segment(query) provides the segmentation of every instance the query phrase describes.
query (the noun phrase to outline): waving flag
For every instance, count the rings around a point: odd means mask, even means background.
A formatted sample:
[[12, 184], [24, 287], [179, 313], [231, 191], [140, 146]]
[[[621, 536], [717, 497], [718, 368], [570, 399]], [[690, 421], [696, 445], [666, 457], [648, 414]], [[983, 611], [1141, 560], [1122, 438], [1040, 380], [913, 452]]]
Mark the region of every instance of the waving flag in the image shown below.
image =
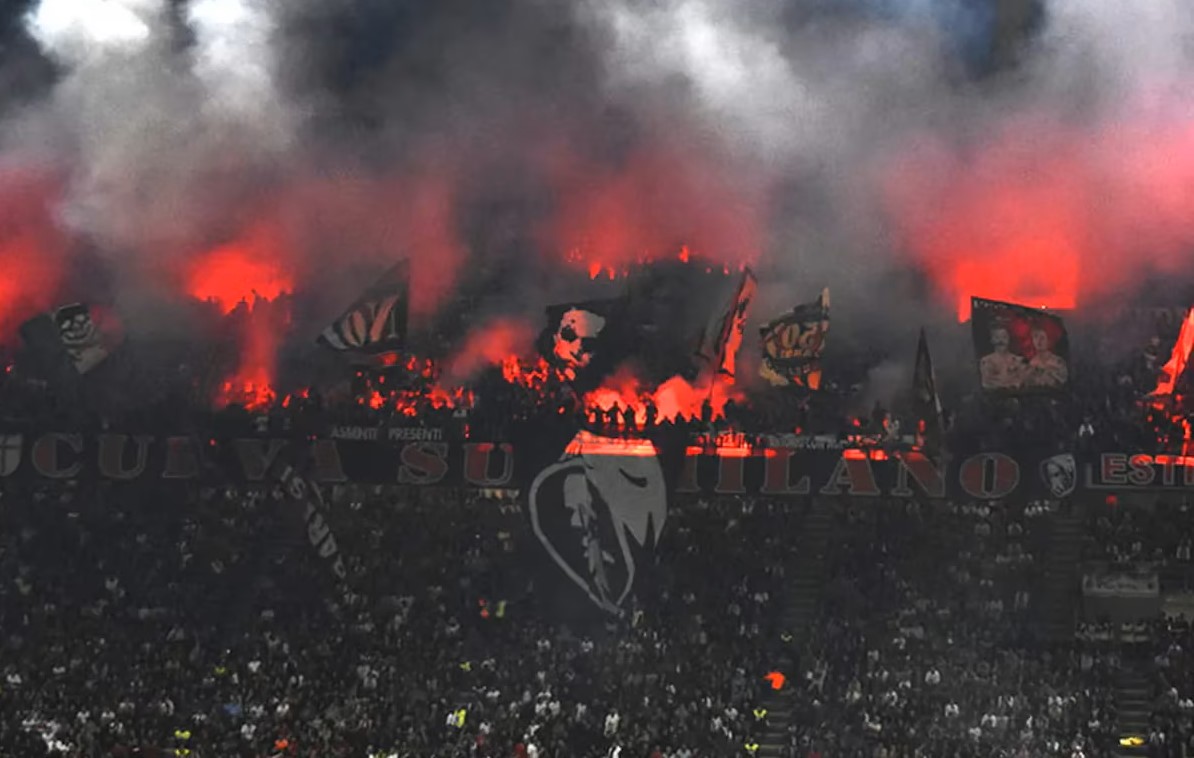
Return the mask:
[[821, 357], [829, 327], [829, 291], [826, 287], [817, 301], [798, 305], [790, 312], [772, 321], [760, 329], [763, 354], [759, 374], [775, 386], [795, 386], [815, 390], [819, 389], [821, 382]]
[[743, 272], [728, 303], [716, 313], [703, 332], [698, 343], [697, 354], [716, 367], [718, 371], [731, 377], [735, 375], [736, 356], [742, 341], [747, 314], [757, 288], [757, 281], [751, 270], [747, 268]]
[[919, 336], [913, 382], [914, 398], [919, 420], [924, 421], [926, 438], [938, 439], [942, 430], [942, 408], [938, 392], [935, 373], [925, 331], [922, 327]]
[[409, 303], [409, 267], [405, 260], [394, 266], [372, 287], [320, 334], [317, 342], [333, 350], [378, 353], [398, 349], [404, 346], [406, 340]]
[[1157, 386], [1152, 395], [1157, 396], [1172, 395], [1179, 380], [1185, 371], [1194, 345], [1194, 309], [1191, 308], [1182, 324], [1178, 338], [1168, 361], [1162, 369]]

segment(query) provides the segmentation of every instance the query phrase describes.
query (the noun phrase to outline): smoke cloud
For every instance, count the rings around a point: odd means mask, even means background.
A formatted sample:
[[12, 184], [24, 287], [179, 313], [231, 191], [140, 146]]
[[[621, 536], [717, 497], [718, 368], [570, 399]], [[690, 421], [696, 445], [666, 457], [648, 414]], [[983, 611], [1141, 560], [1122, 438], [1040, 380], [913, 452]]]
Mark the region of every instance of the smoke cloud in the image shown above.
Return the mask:
[[[1022, 28], [1027, 2], [942, 0], [744, 3], [725, 0], [422, 1], [40, 0], [9, 20], [7, 36], [29, 42], [0, 58], [0, 81], [24, 82], [29, 91], [0, 109], [0, 197], [18, 197], [28, 212], [0, 217], [0, 263], [6, 271], [1, 341], [11, 341], [19, 319], [63, 297], [99, 297], [69, 275], [84, 253], [103, 260], [118, 308], [140, 315], [125, 325], [173, 323], [162, 315], [214, 276], [207, 262], [245, 259], [289, 285], [305, 304], [289, 339], [306, 341], [390, 260], [411, 257], [416, 324], [429, 328], [464, 297], [485, 314], [537, 322], [544, 300], [581, 294], [562, 271], [606, 277], [647, 256], [675, 256], [682, 247], [726, 265], [750, 264], [760, 272], [759, 320], [832, 287], [835, 322], [831, 347], [879, 343], [882, 361], [910, 361], [919, 325], [961, 316], [970, 294], [1059, 307], [1091, 308], [1126, 299], [1151, 273], [1184, 271], [1194, 242], [1194, 65], [1186, 45], [1194, 15], [1181, 0], [1134, 4], [1047, 0], [1034, 28]], [[253, 293], [248, 279], [220, 288], [222, 299]], [[53, 70], [50, 83], [14, 72]], [[907, 374], [886, 364], [874, 377]]]

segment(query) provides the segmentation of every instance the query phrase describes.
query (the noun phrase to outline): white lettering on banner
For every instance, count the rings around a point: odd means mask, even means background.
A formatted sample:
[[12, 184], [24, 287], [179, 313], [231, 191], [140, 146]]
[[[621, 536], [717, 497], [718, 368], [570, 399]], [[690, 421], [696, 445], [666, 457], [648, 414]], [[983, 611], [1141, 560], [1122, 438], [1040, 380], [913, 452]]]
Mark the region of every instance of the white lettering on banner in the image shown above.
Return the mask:
[[358, 441], [374, 441], [378, 439], [378, 429], [358, 426], [337, 426], [332, 429], [330, 437], [334, 439]]
[[793, 450], [840, 450], [849, 447], [849, 442], [834, 436], [822, 436], [800, 435], [790, 434], [773, 434], [764, 436], [770, 448], [781, 448]]
[[390, 441], [441, 441], [443, 438], [443, 430], [439, 428], [401, 427], [395, 427], [388, 430], [388, 437]]
[[[444, 437], [443, 430], [439, 428], [407, 427], [394, 427], [385, 430], [385, 439], [392, 442], [407, 442], [442, 441]], [[335, 426], [328, 435], [333, 439], [351, 441], [377, 441], [382, 438], [382, 430], [375, 427], [349, 426]]]

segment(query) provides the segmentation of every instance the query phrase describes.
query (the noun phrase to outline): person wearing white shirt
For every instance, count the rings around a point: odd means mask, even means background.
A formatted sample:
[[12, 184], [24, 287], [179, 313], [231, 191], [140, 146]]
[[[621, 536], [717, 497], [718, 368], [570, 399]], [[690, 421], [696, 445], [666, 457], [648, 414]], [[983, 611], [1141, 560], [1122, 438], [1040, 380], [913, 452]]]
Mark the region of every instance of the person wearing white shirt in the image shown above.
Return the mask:
[[615, 735], [618, 729], [620, 721], [620, 717], [616, 710], [610, 712], [605, 719], [604, 726], [604, 736], [609, 737]]

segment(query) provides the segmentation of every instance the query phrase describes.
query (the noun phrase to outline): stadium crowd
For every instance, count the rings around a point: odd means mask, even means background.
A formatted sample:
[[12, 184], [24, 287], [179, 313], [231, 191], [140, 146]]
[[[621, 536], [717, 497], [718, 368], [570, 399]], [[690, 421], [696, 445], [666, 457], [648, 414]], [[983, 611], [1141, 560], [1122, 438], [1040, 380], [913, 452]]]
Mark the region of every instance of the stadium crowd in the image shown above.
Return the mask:
[[651, 576], [621, 620], [554, 622], [535, 586], [542, 568], [527, 562], [529, 530], [516, 504], [458, 490], [343, 488], [334, 497], [335, 533], [347, 562], [345, 580], [335, 580], [307, 543], [302, 523], [276, 490], [103, 488], [96, 491], [68, 486], [6, 487], [0, 507], [0, 619], [4, 649], [0, 686], [0, 755], [383, 756], [712, 756], [737, 754], [751, 737], [752, 721], [789, 551], [785, 537], [800, 516], [789, 504], [733, 499], [689, 502], [671, 513]]
[[848, 508], [840, 513], [840, 547], [832, 552], [822, 611], [808, 642], [810, 657], [795, 695], [798, 711], [791, 733], [792, 756], [822, 755], [1105, 756], [1117, 726], [1112, 685], [1120, 656], [1080, 644], [1055, 646], [1037, 637], [1032, 621], [1048, 515], [1043, 507], [1008, 504], [931, 504], [891, 501]]

